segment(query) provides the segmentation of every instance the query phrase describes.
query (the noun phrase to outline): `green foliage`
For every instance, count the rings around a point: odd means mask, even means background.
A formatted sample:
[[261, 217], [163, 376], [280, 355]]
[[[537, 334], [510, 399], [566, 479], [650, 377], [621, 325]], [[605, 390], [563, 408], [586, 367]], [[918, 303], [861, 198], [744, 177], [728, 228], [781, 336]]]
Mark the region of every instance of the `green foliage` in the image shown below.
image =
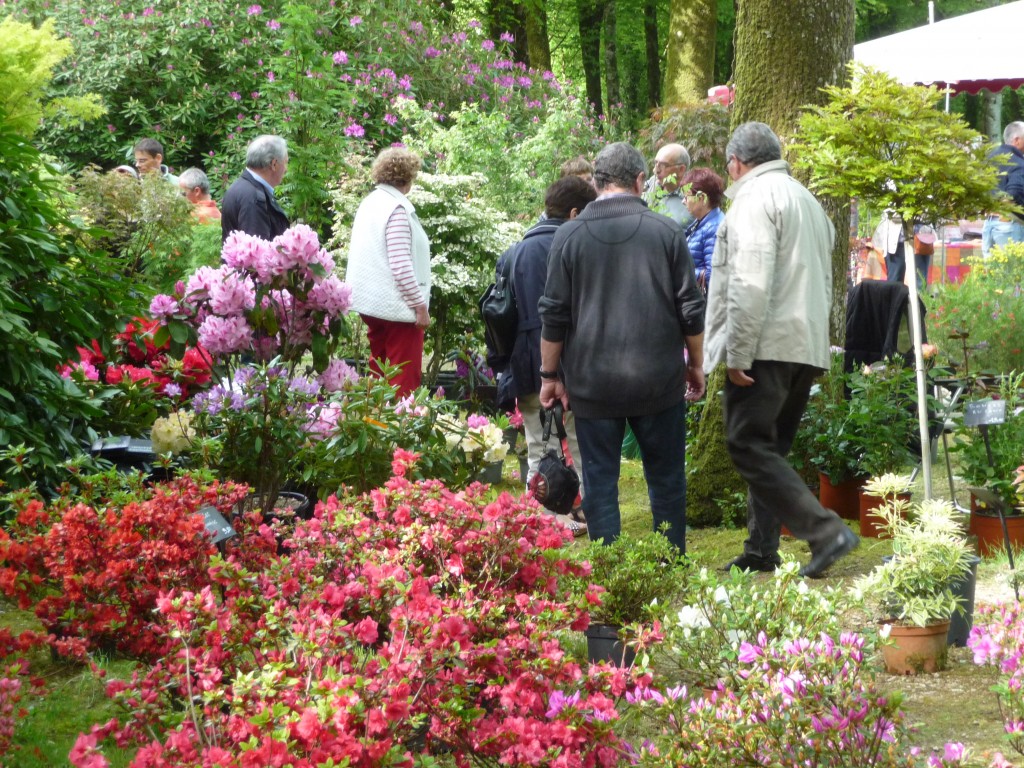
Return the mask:
[[899, 471], [914, 461], [913, 448], [918, 431], [915, 378], [913, 370], [904, 365], [902, 359], [895, 358], [884, 363], [876, 364], [868, 370], [851, 372], [849, 379], [850, 394], [845, 425], [850, 431], [850, 448], [858, 458], [858, 476], [876, 476]]
[[650, 127], [641, 133], [641, 139], [648, 143], [652, 151], [666, 143], [677, 142], [686, 147], [691, 157], [690, 167], [710, 167], [723, 178], [727, 178], [725, 150], [730, 134], [729, 126], [730, 114], [728, 108], [718, 104], [700, 104], [661, 108], [653, 112]]
[[1021, 389], [1024, 384], [1024, 373], [1010, 373], [999, 384], [999, 398], [1006, 402], [1006, 423], [988, 426], [988, 447], [977, 427], [958, 426], [950, 451], [960, 455], [959, 473], [969, 485], [986, 488], [996, 493], [1006, 506], [1007, 512], [1012, 512], [1020, 502], [1015, 474], [1024, 461], [1024, 417], [1017, 412], [1024, 404]]
[[929, 336], [944, 355], [954, 361], [961, 375], [998, 374], [1024, 370], [1024, 345], [1021, 341], [1024, 317], [1024, 299], [1021, 294], [1021, 272], [1024, 261], [1024, 244], [1011, 244], [1004, 248], [995, 248], [988, 262], [979, 259], [972, 262], [970, 272], [961, 283], [943, 283], [937, 286], [928, 313]]
[[660, 533], [649, 532], [641, 535], [623, 534], [607, 547], [599, 542], [591, 542], [581, 549], [574, 549], [572, 553], [576, 560], [590, 562], [591, 569], [589, 577], [579, 579], [572, 589], [579, 593], [585, 592], [590, 583], [603, 588], [600, 605], [590, 608], [591, 622], [623, 627], [642, 622], [664, 610], [666, 602], [676, 596], [688, 577], [689, 567], [674, 546]]
[[856, 581], [855, 596], [869, 600], [877, 606], [880, 618], [921, 627], [949, 619], [959, 606], [951, 587], [966, 574], [970, 567], [970, 549], [954, 516], [953, 504], [944, 500], [927, 500], [916, 505], [912, 519], [908, 519], [908, 502], [891, 498], [876, 512], [883, 520], [885, 529], [893, 543], [893, 558]]
[[714, 687], [724, 680], [726, 689], [732, 689], [732, 681], [739, 682], [737, 657], [741, 642], [755, 643], [762, 632], [768, 641], [795, 640], [802, 637], [818, 637], [822, 632], [836, 638], [842, 631], [840, 612], [849, 606], [843, 595], [833, 589], [811, 590], [799, 575], [799, 564], [789, 560], [768, 579], [757, 578], [752, 572], [733, 568], [725, 575], [703, 568], [693, 573], [683, 587], [680, 599], [684, 606], [663, 621], [665, 639], [655, 653], [655, 663], [672, 684], [681, 682], [691, 686]]
[[105, 329], [115, 327], [117, 315], [131, 313], [139, 300], [128, 293], [132, 285], [121, 277], [121, 264], [102, 253], [90, 251], [78, 244], [81, 229], [61, 216], [53, 202], [60, 190], [37, 152], [4, 121], [0, 122], [0, 231], [0, 330], [4, 337], [0, 363], [0, 481], [17, 486], [35, 481], [45, 488], [53, 484], [65, 459], [80, 452], [80, 441], [90, 437], [87, 420], [100, 413], [100, 404], [91, 394], [58, 374], [57, 368], [74, 355], [75, 345], [86, 339], [103, 337]]
[[[492, 281], [496, 262], [502, 252], [521, 237], [522, 227], [491, 206], [481, 192], [486, 182], [483, 174], [453, 175], [420, 173], [409, 195], [430, 242], [432, 283], [430, 307], [431, 324], [426, 333], [425, 350], [433, 355], [424, 380], [429, 383], [433, 381], [449, 353], [456, 350], [483, 348], [483, 332], [477, 302], [484, 286]], [[333, 235], [328, 246], [333, 250], [347, 250], [354, 215], [362, 199], [371, 187], [362, 174], [353, 174], [332, 193], [334, 216]]]
[[90, 165], [80, 175], [75, 183], [78, 199], [77, 215], [95, 229], [85, 242], [90, 247], [103, 250], [121, 263], [124, 275], [144, 284], [154, 292], [171, 291], [175, 282], [187, 273], [187, 254], [193, 221], [190, 204], [180, 193], [179, 188], [156, 173], [144, 174], [141, 179], [113, 172], [104, 173]]
[[886, 74], [851, 64], [852, 85], [848, 87], [828, 86], [824, 90], [830, 101], [824, 106], [810, 106], [802, 117], [794, 148], [795, 166], [808, 174], [808, 185], [816, 194], [840, 199], [857, 198], [901, 213], [904, 222], [956, 220], [996, 208], [991, 192], [997, 185], [997, 170], [987, 161], [985, 139], [957, 116], [944, 113], [937, 108], [941, 95], [935, 87], [903, 86]]
[[96, 119], [103, 111], [95, 94], [89, 94], [75, 98], [50, 100], [44, 105], [46, 91], [58, 64], [72, 54], [71, 42], [57, 39], [52, 18], [37, 29], [8, 17], [0, 19], [0, 80], [4, 85], [0, 98], [0, 112], [5, 113], [5, 119], [14, 130], [25, 136], [31, 136], [35, 131], [43, 115], [59, 116], [63, 119]]
[[860, 454], [856, 444], [850, 404], [846, 398], [846, 386], [849, 378], [843, 372], [843, 353], [833, 353], [831, 368], [813, 388], [793, 446], [793, 452], [804, 459], [815, 471], [826, 475], [834, 485], [856, 476], [860, 471]]
[[548, 185], [557, 179], [560, 165], [565, 161], [579, 155], [592, 158], [602, 145], [598, 125], [585, 101], [563, 93], [551, 98], [543, 108], [539, 105], [516, 118], [486, 109], [480, 104], [464, 105], [448, 114], [441, 124], [435, 114], [412, 99], [403, 99], [396, 103], [397, 111], [408, 124], [412, 132], [403, 136], [403, 142], [427, 159], [434, 161], [436, 173], [456, 176], [483, 173], [483, 184], [480, 191], [493, 205], [512, 215], [533, 218], [543, 209], [544, 193]]

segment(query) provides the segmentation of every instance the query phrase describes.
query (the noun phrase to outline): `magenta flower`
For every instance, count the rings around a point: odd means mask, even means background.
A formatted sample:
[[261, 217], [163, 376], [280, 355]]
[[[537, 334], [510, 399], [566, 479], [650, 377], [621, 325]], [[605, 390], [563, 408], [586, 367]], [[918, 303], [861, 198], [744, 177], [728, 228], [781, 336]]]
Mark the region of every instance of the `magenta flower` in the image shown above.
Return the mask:
[[481, 46], [484, 50], [489, 51], [493, 51], [495, 46], [494, 42], [490, 39], [486, 39], [482, 41]]
[[236, 101], [240, 101], [241, 97], [240, 93], [236, 92], [230, 92], [229, 97]]
[[259, 5], [254, 4], [254, 5], [249, 6], [248, 11], [248, 16], [259, 15], [262, 11], [262, 7]]
[[267, 22], [267, 27], [272, 30], [276, 31], [281, 28], [280, 22], [276, 20], [271, 20]]
[[334, 53], [332, 58], [335, 65], [342, 65], [348, 63], [349, 58], [346, 52], [338, 50]]
[[365, 134], [365, 129], [360, 125], [356, 123], [352, 123], [346, 127], [344, 131], [345, 135], [355, 137], [363, 137]]
[[349, 21], [350, 27], [355, 27], [362, 24], [363, 19], [359, 16], [353, 16]]
[[145, 8], [142, 12], [142, 16], [145, 17], [153, 16], [155, 14], [155, 10], [152, 6]]
[[423, 53], [424, 58], [428, 59], [440, 57], [443, 54], [439, 50], [432, 46], [429, 46]]
[[[301, 224], [292, 227], [273, 240], [270, 248], [276, 255], [276, 263], [285, 271], [298, 267], [306, 267], [317, 259], [320, 250], [320, 246], [317, 234], [307, 225]], [[274, 272], [280, 275], [284, 272]]]
[[269, 82], [274, 82], [275, 80], [275, 75], [273, 71], [268, 71], [266, 76]]
[[500, 41], [508, 43], [513, 43], [515, 39], [511, 33], [507, 32], [503, 32], [500, 36]]

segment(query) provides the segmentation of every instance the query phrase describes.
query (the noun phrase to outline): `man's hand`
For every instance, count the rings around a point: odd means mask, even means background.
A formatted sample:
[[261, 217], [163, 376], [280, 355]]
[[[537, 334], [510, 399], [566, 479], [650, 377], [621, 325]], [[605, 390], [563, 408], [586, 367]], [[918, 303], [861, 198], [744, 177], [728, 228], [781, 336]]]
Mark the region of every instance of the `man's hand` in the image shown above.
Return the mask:
[[695, 401], [700, 399], [705, 392], [705, 378], [702, 366], [688, 366], [686, 372], [686, 377], [687, 385], [685, 397], [686, 401]]
[[421, 304], [415, 307], [415, 324], [417, 328], [425, 329], [430, 325], [431, 319], [430, 319], [426, 305]]
[[564, 385], [560, 380], [554, 379], [542, 379], [541, 388], [539, 394], [539, 399], [542, 406], [547, 409], [552, 407], [556, 401], [561, 401], [563, 408], [569, 409], [569, 400]]
[[746, 373], [743, 369], [731, 368], [727, 368], [727, 374], [730, 382], [739, 387], [747, 387], [754, 384], [755, 380], [746, 374]]

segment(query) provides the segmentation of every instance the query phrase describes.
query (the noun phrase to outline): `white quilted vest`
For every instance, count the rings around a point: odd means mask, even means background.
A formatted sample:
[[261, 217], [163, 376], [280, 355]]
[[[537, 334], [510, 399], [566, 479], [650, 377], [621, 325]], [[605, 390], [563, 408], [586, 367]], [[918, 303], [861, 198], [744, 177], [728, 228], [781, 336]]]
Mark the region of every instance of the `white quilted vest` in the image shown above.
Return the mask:
[[348, 254], [346, 281], [352, 288], [352, 309], [358, 313], [389, 321], [410, 322], [415, 321], [415, 312], [407, 305], [399, 292], [391, 270], [386, 249], [385, 232], [388, 220], [397, 206], [403, 206], [407, 211], [412, 231], [412, 259], [415, 278], [429, 307], [430, 287], [430, 254], [428, 238], [417, 218], [414, 206], [400, 191], [390, 185], [380, 184], [361, 203], [354, 220]]

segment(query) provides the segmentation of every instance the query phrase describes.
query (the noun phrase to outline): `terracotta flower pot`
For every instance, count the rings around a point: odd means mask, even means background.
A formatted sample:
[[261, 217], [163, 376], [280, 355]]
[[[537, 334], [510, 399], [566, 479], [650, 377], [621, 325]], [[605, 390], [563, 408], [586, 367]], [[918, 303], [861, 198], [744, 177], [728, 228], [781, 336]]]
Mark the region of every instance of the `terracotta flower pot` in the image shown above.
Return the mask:
[[[860, 533], [861, 537], [880, 538], [887, 538], [881, 519], [874, 515], [874, 511], [883, 506], [887, 499], [869, 494], [861, 490], [859, 494], [859, 513]], [[894, 497], [909, 502], [911, 498], [911, 493], [899, 493]]]
[[854, 520], [858, 519], [859, 513], [859, 493], [861, 482], [860, 478], [853, 478], [834, 485], [825, 473], [819, 473], [819, 501], [823, 507], [833, 510], [843, 519]]
[[[1001, 523], [998, 514], [984, 509], [978, 509], [972, 500], [972, 510], [970, 516], [968, 533], [977, 537], [979, 553], [984, 556], [989, 556], [1005, 551], [1005, 542]], [[1016, 550], [1024, 545], [1024, 516], [1018, 515], [1006, 516], [1006, 522], [1011, 544]]]
[[945, 668], [947, 659], [947, 638], [950, 622], [944, 621], [921, 627], [892, 624], [889, 638], [890, 642], [881, 648], [886, 671], [892, 674], [907, 675], [936, 672]]

